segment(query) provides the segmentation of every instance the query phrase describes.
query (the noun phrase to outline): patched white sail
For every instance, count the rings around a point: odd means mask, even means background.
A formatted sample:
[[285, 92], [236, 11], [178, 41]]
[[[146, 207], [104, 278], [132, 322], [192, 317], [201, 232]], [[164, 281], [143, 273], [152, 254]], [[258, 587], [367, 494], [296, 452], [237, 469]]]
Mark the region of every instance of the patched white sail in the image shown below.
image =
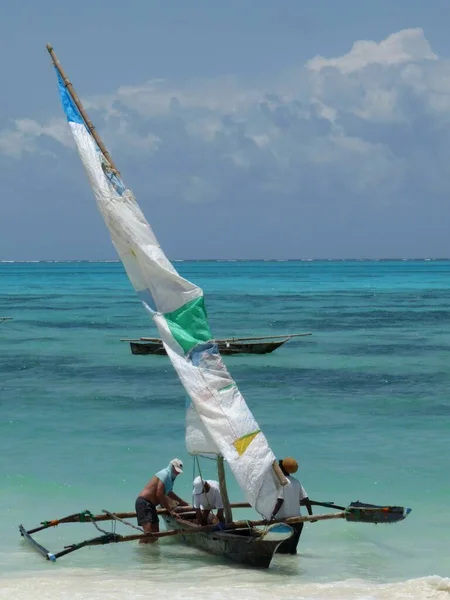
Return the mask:
[[[169, 357], [192, 403], [190, 433], [197, 435], [197, 439], [191, 436], [192, 452], [219, 453], [225, 458], [248, 501], [260, 514], [269, 518], [276, 502], [281, 485], [273, 470], [275, 456], [223, 362], [208, 325], [202, 290], [179, 275], [165, 255], [130, 190], [126, 188], [120, 176], [111, 166], [99, 149], [59, 72], [59, 66], [55, 62], [62, 104], [80, 156], [86, 171], [100, 211], [110, 232], [111, 237], [131, 282], [147, 310], [151, 313]], [[198, 437], [203, 428], [203, 440]]]
[[185, 439], [187, 451], [192, 455], [197, 455], [214, 458], [220, 454], [220, 450], [203, 424], [198, 414], [192, 401], [189, 396], [186, 408], [185, 424], [186, 428]]

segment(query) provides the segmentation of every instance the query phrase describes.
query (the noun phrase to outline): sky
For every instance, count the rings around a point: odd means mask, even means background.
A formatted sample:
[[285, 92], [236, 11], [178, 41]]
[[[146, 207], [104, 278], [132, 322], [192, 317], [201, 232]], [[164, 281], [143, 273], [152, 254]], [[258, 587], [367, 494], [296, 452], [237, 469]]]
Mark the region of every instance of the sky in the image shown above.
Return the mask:
[[117, 258], [74, 147], [59, 101], [56, 79], [45, 45], [50, 42], [126, 182], [134, 192], [162, 247], [171, 259], [222, 259], [379, 258], [450, 257], [450, 36], [450, 2], [446, 0], [276, 0], [177, 0], [79, 1], [75, 4], [51, 0], [23, 0], [2, 6], [0, 22], [0, 71], [3, 79], [0, 100], [0, 260], [109, 260]]

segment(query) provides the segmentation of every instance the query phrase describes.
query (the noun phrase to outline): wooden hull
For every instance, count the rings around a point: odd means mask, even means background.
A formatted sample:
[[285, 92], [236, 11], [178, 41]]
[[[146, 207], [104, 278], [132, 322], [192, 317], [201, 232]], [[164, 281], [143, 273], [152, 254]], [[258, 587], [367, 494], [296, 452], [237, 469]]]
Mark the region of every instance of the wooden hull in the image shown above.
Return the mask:
[[218, 341], [219, 352], [224, 355], [243, 354], [266, 354], [274, 351], [288, 341], [286, 338], [280, 341], [260, 342], [232, 342]]
[[[208, 552], [210, 554], [221, 556], [241, 564], [259, 568], [268, 568], [275, 552], [282, 542], [279, 540], [271, 541], [260, 538], [256, 530], [242, 529], [237, 529], [230, 531], [200, 532], [197, 534], [179, 535], [175, 538], [186, 545]], [[193, 523], [184, 519], [180, 521], [170, 516], [162, 515], [167, 528], [177, 530], [198, 527]]]
[[[223, 355], [250, 354], [266, 354], [274, 351], [288, 341], [286, 338], [282, 340], [265, 342], [238, 342], [217, 340], [219, 351]], [[166, 355], [162, 342], [144, 341], [130, 342], [131, 354], [140, 355]]]
[[130, 342], [130, 346], [132, 354], [137, 355], [166, 355], [166, 353], [162, 343], [160, 342]]

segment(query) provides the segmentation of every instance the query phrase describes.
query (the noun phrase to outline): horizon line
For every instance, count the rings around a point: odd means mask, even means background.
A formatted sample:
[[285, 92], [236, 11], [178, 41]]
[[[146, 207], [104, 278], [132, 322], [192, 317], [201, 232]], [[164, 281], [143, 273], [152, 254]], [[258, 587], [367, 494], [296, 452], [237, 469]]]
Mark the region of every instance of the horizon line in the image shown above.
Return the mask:
[[[450, 257], [419, 257], [394, 257], [382, 258], [374, 257], [348, 258], [344, 257], [340, 258], [295, 258], [281, 259], [273, 258], [269, 259], [265, 258], [227, 258], [201, 259], [197, 258], [177, 259], [168, 259], [172, 262], [387, 262], [440, 261], [450, 261]], [[104, 264], [113, 263], [121, 263], [120, 259], [75, 259], [45, 259], [39, 260], [35, 259], [13, 260], [0, 260], [0, 264], [38, 264], [47, 263], [51, 264], [74, 263], [100, 263]]]

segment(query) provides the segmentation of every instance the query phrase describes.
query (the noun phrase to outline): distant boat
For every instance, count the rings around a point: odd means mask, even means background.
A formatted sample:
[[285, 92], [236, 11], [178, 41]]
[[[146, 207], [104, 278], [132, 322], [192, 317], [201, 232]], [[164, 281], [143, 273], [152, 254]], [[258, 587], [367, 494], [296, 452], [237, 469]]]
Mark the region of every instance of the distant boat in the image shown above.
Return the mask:
[[[276, 336], [245, 338], [232, 338], [216, 340], [219, 352], [223, 355], [252, 354], [267, 354], [272, 352], [289, 341], [292, 337], [301, 336], [308, 336], [312, 333], [303, 333], [301, 334], [292, 334], [285, 336]], [[142, 338], [134, 340], [121, 340], [129, 342], [132, 354], [137, 355], [167, 355], [162, 342], [159, 338]]]
[[2, 323], [9, 320], [12, 320], [12, 317], [0, 317], [0, 323]]

